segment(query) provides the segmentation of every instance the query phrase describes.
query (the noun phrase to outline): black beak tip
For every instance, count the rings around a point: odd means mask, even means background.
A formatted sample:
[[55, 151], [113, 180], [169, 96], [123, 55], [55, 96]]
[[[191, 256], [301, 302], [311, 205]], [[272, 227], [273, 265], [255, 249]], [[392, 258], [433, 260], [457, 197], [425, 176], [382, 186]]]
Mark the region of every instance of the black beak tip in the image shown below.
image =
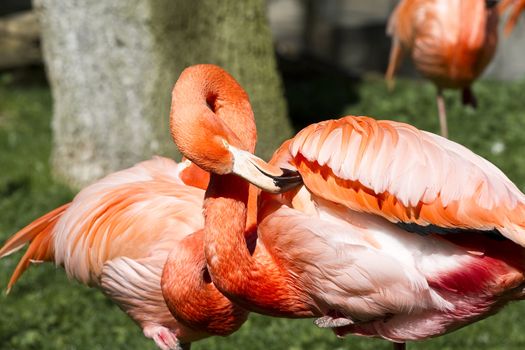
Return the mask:
[[287, 169], [280, 168], [283, 172], [283, 174], [279, 176], [272, 176], [275, 185], [281, 189], [281, 193], [292, 189], [299, 186], [303, 183], [301, 175], [298, 172]]

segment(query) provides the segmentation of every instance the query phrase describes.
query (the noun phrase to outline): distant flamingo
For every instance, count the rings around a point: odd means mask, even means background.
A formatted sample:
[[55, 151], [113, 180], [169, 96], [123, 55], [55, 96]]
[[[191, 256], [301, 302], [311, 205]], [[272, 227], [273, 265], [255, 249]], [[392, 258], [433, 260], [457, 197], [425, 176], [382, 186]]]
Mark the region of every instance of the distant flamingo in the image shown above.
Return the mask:
[[[524, 298], [525, 244], [525, 197], [507, 177], [491, 163], [458, 144], [406, 124], [352, 116], [311, 125], [283, 145], [274, 155], [271, 166], [290, 169], [280, 175], [252, 155], [255, 140], [243, 133], [243, 127], [255, 128], [252, 114], [230, 113], [219, 116], [213, 111], [245, 105], [244, 95], [223, 88], [222, 77], [228, 75], [214, 66], [207, 69], [185, 71], [202, 87], [202, 96], [189, 104], [182, 87], [173, 93], [171, 121], [173, 138], [183, 154], [202, 168], [212, 173], [204, 202], [205, 226], [204, 231], [205, 253], [211, 278], [219, 290], [245, 308], [268, 315], [286, 317], [318, 317], [316, 325], [331, 328], [339, 335], [352, 334], [388, 339], [400, 350], [406, 341], [426, 339], [447, 333], [494, 314], [510, 301]], [[246, 218], [253, 214], [253, 208], [246, 206], [250, 187], [238, 175], [270, 191], [277, 191], [296, 182], [294, 170], [301, 174], [305, 186], [282, 195], [263, 195], [257, 230], [246, 236]]]
[[395, 9], [389, 20], [388, 32], [393, 37], [389, 63], [386, 75], [387, 81], [391, 81], [405, 54], [410, 54], [417, 70], [437, 86], [437, 103], [442, 137], [448, 137], [445, 102], [442, 93], [443, 89], [461, 89], [463, 103], [476, 107], [477, 103], [471, 88], [471, 84], [483, 71], [493, 57], [497, 44], [498, 11], [495, 7], [497, 0], [401, 0]]
[[[215, 288], [207, 276], [203, 245], [203, 231], [202, 204], [208, 175], [187, 161], [178, 164], [166, 158], [157, 157], [151, 160], [140, 163], [131, 168], [114, 173], [89, 186], [80, 192], [72, 202], [56, 209], [36, 220], [13, 236], [0, 251], [1, 258], [20, 249], [29, 241], [29, 247], [19, 263], [8, 285], [9, 290], [31, 262], [51, 261], [64, 267], [68, 276], [88, 285], [98, 287], [124, 310], [143, 330], [145, 336], [152, 338], [161, 349], [189, 349], [192, 342], [211, 335], [227, 335], [238, 329], [247, 318], [247, 312], [235, 306]], [[168, 306], [177, 318], [172, 317]]]
[[508, 8], [512, 8], [511, 13], [510, 11], [509, 17], [505, 26], [505, 34], [509, 36], [519, 19], [520, 14], [525, 10], [525, 0], [502, 0], [500, 7], [500, 13], [502, 13], [508, 9]]

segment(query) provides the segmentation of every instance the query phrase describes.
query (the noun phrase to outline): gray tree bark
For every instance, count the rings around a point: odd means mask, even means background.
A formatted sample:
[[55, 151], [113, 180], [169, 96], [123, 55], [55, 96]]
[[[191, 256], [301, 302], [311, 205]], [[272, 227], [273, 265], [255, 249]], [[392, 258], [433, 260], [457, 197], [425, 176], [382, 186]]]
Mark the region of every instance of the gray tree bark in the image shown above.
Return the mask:
[[238, 79], [249, 93], [259, 126], [260, 154], [267, 157], [291, 133], [280, 81], [276, 71], [273, 48], [263, 0], [238, 1], [234, 0], [114, 0], [110, 1], [78, 0], [34, 0], [42, 25], [43, 51], [54, 100], [53, 122], [54, 142], [52, 160], [57, 176], [74, 187], [82, 186], [108, 173], [125, 167], [156, 154], [175, 156], [175, 147], [169, 138], [168, 117], [171, 89], [177, 77], [186, 66], [199, 63], [214, 63], [222, 66]]

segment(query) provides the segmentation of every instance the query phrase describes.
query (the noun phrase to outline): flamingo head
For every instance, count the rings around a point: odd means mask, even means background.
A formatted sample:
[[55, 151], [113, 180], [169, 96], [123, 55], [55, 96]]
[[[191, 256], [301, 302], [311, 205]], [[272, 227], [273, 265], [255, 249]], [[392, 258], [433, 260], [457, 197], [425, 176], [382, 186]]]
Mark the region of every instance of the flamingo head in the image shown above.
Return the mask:
[[266, 192], [277, 193], [282, 193], [302, 183], [302, 179], [298, 173], [286, 169], [282, 169], [271, 165], [244, 148], [237, 136], [225, 125], [221, 123], [207, 123], [207, 125], [183, 130], [176, 128], [172, 132], [173, 137], [182, 154], [205, 171], [219, 175], [234, 174], [243, 178]]
[[217, 175], [235, 174], [267, 192], [282, 193], [302, 183], [299, 174], [272, 166], [253, 154], [256, 141], [256, 133], [254, 117], [247, 95], [240, 85], [225, 71], [215, 65], [198, 65], [187, 68], [180, 76], [173, 90], [171, 113], [171, 135], [183, 155], [204, 170]]

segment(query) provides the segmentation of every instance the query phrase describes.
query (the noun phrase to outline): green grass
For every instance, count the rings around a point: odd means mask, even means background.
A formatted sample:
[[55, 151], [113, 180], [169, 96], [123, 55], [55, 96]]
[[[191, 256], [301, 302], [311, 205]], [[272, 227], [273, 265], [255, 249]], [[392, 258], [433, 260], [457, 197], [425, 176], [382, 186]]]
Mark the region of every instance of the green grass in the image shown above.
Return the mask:
[[[0, 349], [156, 349], [154, 343], [144, 338], [139, 329], [115, 306], [97, 291], [68, 280], [63, 271], [49, 264], [30, 268], [8, 296], [0, 295]], [[2, 81], [0, 76], [0, 242], [35, 218], [72, 198], [73, 192], [52, 180], [49, 169], [51, 96], [46, 86], [20, 87]], [[478, 110], [461, 107], [457, 93], [448, 93], [450, 137], [489, 159], [503, 169], [520, 188], [525, 189], [525, 138], [522, 134], [525, 129], [525, 113], [523, 97], [525, 82], [507, 83], [484, 81], [474, 86], [480, 103]], [[195, 349], [391, 349], [385, 341], [352, 337], [338, 339], [329, 331], [316, 328], [310, 320], [271, 319], [253, 314], [240, 331], [228, 338], [213, 338], [194, 344]], [[421, 128], [436, 132], [438, 128], [433, 86], [427, 83], [415, 81], [399, 81], [394, 92], [388, 92], [380, 79], [370, 78], [351, 86], [348, 103], [338, 107], [339, 113], [364, 114], [386, 119], [395, 119], [409, 122]], [[514, 303], [498, 315], [448, 335], [423, 342], [410, 344], [410, 349], [524, 349], [525, 345], [524, 321], [525, 303]], [[0, 261], [0, 286], [5, 286], [20, 254]], [[495, 144], [504, 145], [501, 152], [492, 152]], [[296, 99], [291, 105], [299, 106], [301, 101]], [[317, 92], [329, 94], [324, 87]], [[325, 118], [332, 118], [338, 115], [321, 115]]]

